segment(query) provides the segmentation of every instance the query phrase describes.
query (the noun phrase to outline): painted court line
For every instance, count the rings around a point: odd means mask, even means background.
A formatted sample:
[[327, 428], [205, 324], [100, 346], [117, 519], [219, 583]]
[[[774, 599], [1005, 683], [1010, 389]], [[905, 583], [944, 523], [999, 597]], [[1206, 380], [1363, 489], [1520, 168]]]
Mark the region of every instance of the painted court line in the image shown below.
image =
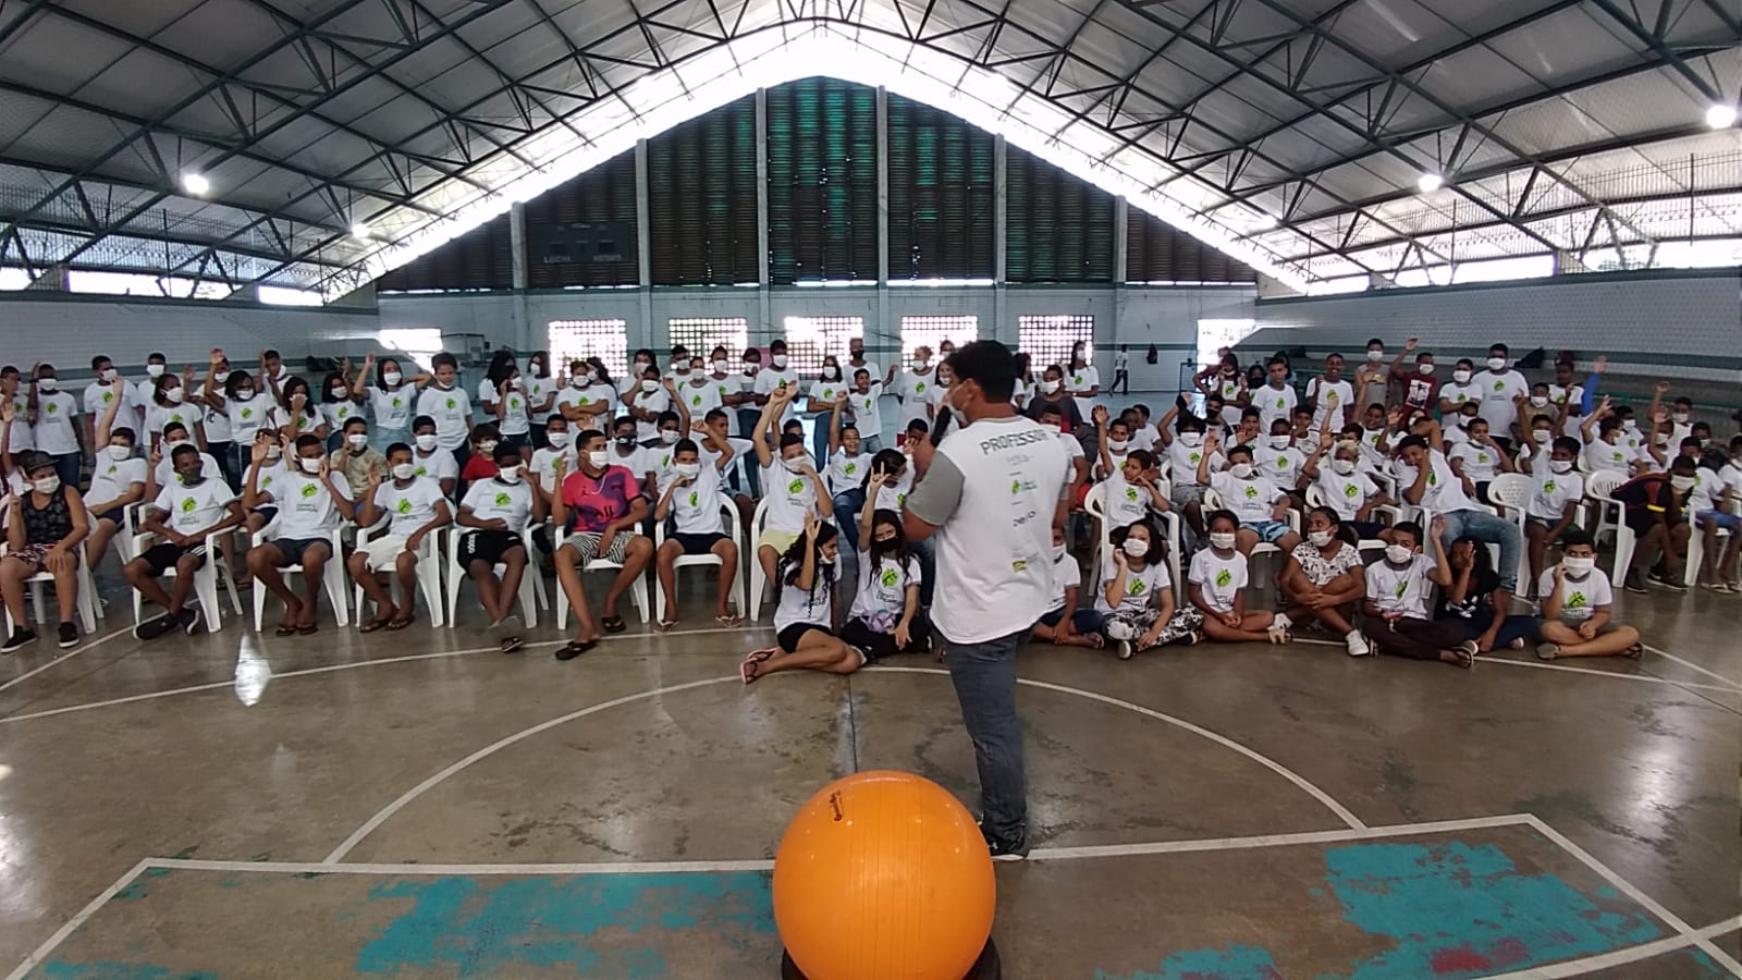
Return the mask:
[[[119, 636], [131, 632], [132, 627], [124, 627], [103, 636], [84, 642], [80, 646], [45, 663], [8, 680], [4, 683], [0, 683], [0, 693], [42, 672], [47, 670]], [[49, 641], [44, 634], [37, 642], [44, 643]]]
[[1674, 661], [1690, 669], [1723, 682], [1738, 692], [1742, 692], [1742, 682], [1659, 648], [1646, 644], [1641, 644], [1645, 650]]
[[[233, 688], [236, 682], [233, 678], [224, 680], [14, 715], [0, 718], [0, 725], [16, 722], [206, 691]], [[365, 660], [303, 669], [272, 674], [269, 679], [273, 681], [375, 666], [487, 653], [500, 653], [500, 647], [489, 646]], [[601, 638], [606, 642], [630, 639], [651, 639], [722, 633], [739, 633], [764, 627], [718, 627], [644, 634], [621, 634]], [[522, 650], [562, 646], [568, 640], [549, 640], [524, 644]], [[57, 661], [36, 669], [40, 671], [54, 665]]]
[[1639, 674], [1627, 674], [1561, 664], [1478, 656], [1479, 662], [1508, 666], [1576, 673], [1601, 677], [1733, 694], [1742, 694], [1742, 689], [1698, 682], [1692, 682]]
[[56, 948], [115, 896], [151, 865], [151, 859], [144, 859], [135, 865], [89, 903], [79, 912], [46, 940], [9, 974], [7, 980], [20, 980], [51, 955]]
[[1578, 959], [1539, 966], [1502, 974], [1491, 975], [1485, 980], [1555, 980], [1617, 967], [1675, 951], [1715, 938], [1742, 925], [1742, 917], [1724, 920], [1686, 935], [1673, 935], [1651, 942]]
[[[1077, 688], [1037, 680], [1018, 678], [1019, 685], [1079, 696], [1131, 711], [1170, 724], [1224, 746], [1268, 768], [1317, 800], [1351, 828], [1365, 828], [1365, 824], [1349, 810], [1320, 788], [1289, 768], [1223, 735], [1171, 715], [1125, 700]], [[873, 666], [867, 670], [872, 673], [909, 673], [948, 676], [947, 669]]]

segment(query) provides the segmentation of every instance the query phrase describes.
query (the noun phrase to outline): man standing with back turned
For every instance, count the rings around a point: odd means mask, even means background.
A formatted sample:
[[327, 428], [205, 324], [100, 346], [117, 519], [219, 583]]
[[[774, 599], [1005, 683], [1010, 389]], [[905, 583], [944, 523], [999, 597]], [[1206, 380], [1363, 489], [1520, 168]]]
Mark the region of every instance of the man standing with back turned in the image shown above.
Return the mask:
[[1011, 400], [1015, 379], [1014, 356], [995, 340], [966, 345], [947, 359], [956, 379], [946, 403], [962, 427], [946, 434], [939, 443], [919, 442], [912, 457], [919, 482], [907, 498], [903, 521], [910, 542], [936, 537], [936, 587], [932, 618], [975, 751], [982, 792], [982, 829], [993, 856], [1027, 854], [1026, 791], [1021, 729], [1015, 702], [1017, 650], [1050, 600], [1053, 527], [1063, 527], [1066, 511], [1064, 451], [1055, 432], [1015, 413]]

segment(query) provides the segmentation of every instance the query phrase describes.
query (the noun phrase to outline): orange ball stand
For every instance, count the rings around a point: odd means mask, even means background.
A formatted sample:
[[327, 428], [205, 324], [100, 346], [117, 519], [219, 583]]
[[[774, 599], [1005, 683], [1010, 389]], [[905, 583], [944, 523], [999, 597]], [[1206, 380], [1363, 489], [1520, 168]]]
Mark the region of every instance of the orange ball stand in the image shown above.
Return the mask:
[[917, 775], [894, 771], [860, 772], [827, 785], [800, 807], [783, 836], [776, 855], [772, 887], [775, 919], [790, 962], [782, 975], [813, 980], [955, 980], [998, 976], [998, 956], [989, 941], [996, 901], [992, 863], [981, 831], [967, 809], [947, 790]]

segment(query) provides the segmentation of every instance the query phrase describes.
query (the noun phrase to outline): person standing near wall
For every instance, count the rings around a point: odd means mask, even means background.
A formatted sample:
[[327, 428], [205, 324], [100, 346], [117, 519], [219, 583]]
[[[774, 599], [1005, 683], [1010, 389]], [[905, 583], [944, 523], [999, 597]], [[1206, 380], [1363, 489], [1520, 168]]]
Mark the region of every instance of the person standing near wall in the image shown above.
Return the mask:
[[1123, 387], [1123, 394], [1129, 394], [1129, 358], [1128, 345], [1121, 344], [1114, 356], [1113, 361], [1114, 378], [1109, 390], [1113, 393], [1120, 393]]
[[1067, 507], [1064, 452], [1056, 433], [1016, 413], [1011, 401], [1016, 365], [1010, 350], [994, 340], [971, 342], [947, 360], [956, 378], [946, 405], [963, 424], [937, 441], [921, 440], [914, 445], [913, 466], [920, 477], [904, 508], [903, 527], [910, 542], [936, 539], [934, 625], [975, 751], [982, 792], [982, 828], [992, 855], [1027, 854], [1026, 791], [1021, 729], [1015, 702], [1017, 649], [1051, 601], [1053, 530], [1064, 526]]

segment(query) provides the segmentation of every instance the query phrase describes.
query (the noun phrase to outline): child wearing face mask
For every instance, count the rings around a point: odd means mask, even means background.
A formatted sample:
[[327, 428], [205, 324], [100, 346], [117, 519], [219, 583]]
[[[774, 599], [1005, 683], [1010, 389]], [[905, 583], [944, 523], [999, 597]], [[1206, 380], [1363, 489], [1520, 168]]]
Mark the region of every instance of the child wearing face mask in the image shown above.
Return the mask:
[[222, 469], [210, 454], [198, 451], [187, 426], [173, 422], [166, 425], [162, 432], [162, 441], [151, 455], [151, 475], [155, 485], [160, 488], [172, 485], [177, 482], [171, 454], [179, 447], [186, 446], [196, 451], [201, 465], [200, 469], [203, 479], [222, 479]]
[[1317, 486], [1324, 505], [1335, 513], [1339, 527], [1347, 529], [1359, 540], [1384, 538], [1386, 527], [1373, 519], [1375, 510], [1391, 503], [1371, 471], [1362, 467], [1362, 445], [1356, 440], [1345, 436], [1333, 443], [1327, 432], [1313, 453], [1302, 466], [1303, 475]]
[[1265, 441], [1253, 447], [1253, 461], [1258, 473], [1285, 490], [1294, 490], [1301, 480], [1305, 459], [1304, 454], [1298, 449], [1288, 420], [1276, 419], [1270, 424], [1270, 434]]
[[330, 373], [323, 379], [321, 401], [319, 410], [329, 432], [328, 450], [338, 450], [343, 444], [343, 432], [346, 421], [354, 417], [361, 417], [363, 400], [365, 393], [352, 387], [347, 377], [348, 361], [344, 370]]
[[1610, 581], [1596, 565], [1596, 553], [1593, 538], [1583, 530], [1571, 529], [1562, 538], [1563, 555], [1561, 563], [1542, 573], [1539, 588], [1542, 597], [1542, 624], [1536, 653], [1541, 660], [1553, 660], [1564, 657], [1609, 656], [1620, 655], [1638, 659], [1644, 650], [1638, 629], [1612, 622], [1613, 593]]
[[[249, 449], [249, 466], [244, 472], [245, 530], [251, 535], [260, 531], [271, 523], [279, 509], [272, 496], [283, 486], [284, 479], [289, 473], [277, 435], [273, 430], [262, 428], [257, 431]], [[246, 488], [251, 485], [256, 486], [257, 498], [254, 503], [247, 503]]]
[[589, 428], [603, 430], [609, 429], [609, 418], [619, 400], [618, 390], [611, 380], [609, 370], [598, 357], [571, 361], [568, 385], [557, 395], [554, 407], [556, 415], [561, 415], [568, 423], [567, 429], [572, 437], [579, 432]]
[[1401, 522], [1391, 530], [1393, 535], [1384, 559], [1366, 567], [1366, 596], [1362, 631], [1372, 652], [1420, 660], [1437, 660], [1469, 670], [1479, 649], [1477, 641], [1468, 638], [1461, 622], [1451, 619], [1429, 620], [1427, 603], [1432, 584], [1447, 589], [1454, 583], [1451, 570], [1440, 542], [1444, 532], [1443, 519], [1436, 517], [1428, 542], [1433, 558], [1422, 555], [1422, 527], [1412, 522]]
[[113, 397], [106, 402], [99, 398], [94, 401], [105, 406], [96, 422], [93, 435], [98, 448], [93, 465], [91, 482], [83, 500], [90, 518], [91, 532], [85, 543], [87, 563], [93, 570], [99, 565], [112, 539], [125, 524], [125, 508], [143, 499], [147, 474], [147, 461], [134, 453], [135, 431], [127, 426], [115, 426], [114, 422], [125, 404], [125, 381], [117, 377], [109, 384]]
[[1247, 557], [1235, 547], [1240, 519], [1230, 510], [1218, 510], [1210, 515], [1208, 522], [1208, 547], [1197, 552], [1192, 558], [1188, 573], [1190, 603], [1203, 614], [1202, 630], [1209, 639], [1228, 642], [1258, 642], [1285, 643], [1291, 640], [1289, 628], [1293, 624], [1268, 611], [1246, 611], [1244, 604], [1244, 590], [1249, 582]]
[[[456, 522], [461, 529], [457, 545], [458, 562], [475, 584], [479, 599], [503, 653], [510, 653], [522, 647], [521, 621], [513, 611], [529, 555], [523, 532], [530, 522], [543, 523], [546, 501], [525, 479], [518, 447], [500, 443], [494, 452], [498, 475], [471, 485], [460, 505]], [[494, 570], [498, 563], [505, 569], [499, 579]]]
[[710, 457], [704, 461], [700, 445], [692, 439], [681, 439], [673, 448], [675, 459], [672, 477], [666, 483], [655, 508], [654, 520], [667, 523], [669, 534], [656, 552], [656, 572], [663, 595], [658, 627], [666, 631], [677, 624], [676, 559], [686, 555], [714, 555], [721, 560], [716, 591], [716, 621], [723, 626], [736, 626], [740, 621], [729, 602], [740, 554], [723, 517], [722, 475], [736, 457], [728, 440], [716, 438], [713, 429], [700, 430], [710, 449]]
[[[1300, 537], [1285, 520], [1291, 500], [1280, 486], [1257, 473], [1251, 449], [1244, 445], [1236, 445], [1227, 452], [1228, 470], [1211, 475], [1208, 456], [1199, 462], [1198, 479], [1215, 491], [1226, 509], [1237, 515], [1240, 522], [1237, 535], [1238, 547], [1242, 555], [1248, 555], [1259, 542], [1272, 543], [1286, 554], [1299, 543]], [[1205, 447], [1212, 452], [1219, 447], [1213, 435]]]
[[417, 477], [426, 477], [436, 480], [445, 495], [451, 499], [456, 495], [460, 472], [459, 463], [452, 453], [439, 445], [438, 425], [431, 416], [419, 415], [413, 419], [412, 428], [414, 434], [412, 463]]
[[656, 499], [662, 488], [669, 484], [674, 474], [675, 458], [675, 446], [682, 440], [687, 429], [687, 417], [671, 410], [661, 414], [658, 420], [658, 437], [654, 445], [644, 450], [653, 475], [647, 490], [650, 498]]
[[909, 548], [899, 512], [867, 507], [860, 516], [858, 534], [857, 586], [841, 639], [873, 660], [899, 653], [931, 651], [931, 626], [920, 604], [922, 562]]
[[1584, 494], [1584, 479], [1573, 469], [1579, 450], [1577, 441], [1568, 437], [1554, 438], [1549, 447], [1548, 458], [1539, 465], [1533, 475], [1534, 488], [1526, 507], [1525, 531], [1530, 572], [1529, 582], [1535, 584], [1541, 575], [1548, 543], [1563, 538], [1572, 527]]
[[54, 576], [59, 616], [58, 638], [60, 648], [76, 646], [80, 639], [74, 620], [79, 592], [77, 550], [89, 531], [88, 518], [75, 486], [62, 483], [51, 455], [33, 449], [20, 455], [19, 464], [28, 487], [13, 494], [7, 503], [6, 533], [9, 553], [0, 558], [0, 590], [15, 627], [0, 649], [0, 653], [11, 653], [37, 640], [26, 609], [27, 579], [45, 570]]
[[797, 372], [789, 362], [786, 341], [777, 339], [770, 343], [768, 365], [758, 371], [754, 379], [753, 390], [758, 404], [765, 407], [773, 394], [782, 392], [787, 396], [782, 403], [787, 407], [779, 420], [782, 424], [788, 421], [797, 419], [797, 410], [800, 403], [799, 387], [801, 383]]
[[1126, 457], [1131, 450], [1129, 427], [1123, 419], [1109, 420], [1109, 414], [1105, 406], [1096, 406], [1091, 413], [1096, 435], [1095, 444], [1097, 459], [1093, 474], [1096, 480], [1105, 480], [1111, 475], [1121, 470]]
[[[289, 462], [269, 488], [261, 486], [270, 452], [276, 444], [268, 432], [256, 441], [243, 498], [244, 510], [257, 512], [270, 503], [277, 507], [267, 539], [247, 552], [246, 566], [257, 582], [280, 597], [285, 611], [275, 635], [312, 634], [318, 630], [316, 622], [326, 562], [337, 559], [331, 534], [342, 522], [357, 518], [347, 483], [329, 469], [318, 437], [308, 433], [295, 439]], [[299, 598], [285, 583], [281, 568], [300, 565], [305, 594]]]
[[190, 431], [199, 418], [199, 413], [194, 406], [187, 404], [185, 391], [180, 377], [174, 374], [165, 374], [158, 377], [153, 384], [151, 405], [147, 412], [145, 427], [148, 434], [150, 448], [155, 450], [162, 441], [162, 435], [165, 425], [173, 422], [181, 424]]
[[781, 556], [792, 548], [803, 528], [806, 519], [817, 516], [833, 517], [833, 498], [804, 450], [803, 436], [789, 432], [781, 435], [777, 448], [771, 444], [770, 431], [776, 420], [782, 417], [795, 392], [793, 386], [774, 389], [752, 435], [754, 448], [761, 471], [761, 483], [766, 488], [764, 529], [755, 544], [758, 559], [769, 582], [776, 582], [776, 564]]
[[[380, 468], [371, 472], [358, 521], [360, 528], [372, 528], [385, 516], [388, 520], [386, 532], [366, 541], [360, 533], [356, 549], [346, 563], [352, 578], [375, 603], [376, 618], [363, 623], [364, 609], [359, 607], [360, 632], [367, 633], [383, 628], [401, 630], [413, 622], [417, 593], [418, 561], [437, 547], [436, 531], [452, 522], [450, 502], [433, 479], [416, 477], [410, 449], [402, 444], [390, 448], [386, 482]], [[376, 577], [386, 572], [397, 575], [401, 596], [396, 603], [390, 587]], [[494, 445], [489, 451], [478, 450], [487, 459], [494, 451]]]
[[433, 379], [419, 394], [415, 407], [416, 416], [429, 418], [434, 421], [437, 445], [453, 455], [457, 463], [463, 464], [469, 452], [468, 446], [472, 425], [472, 408], [468, 393], [458, 385], [458, 361], [452, 354], [442, 352], [431, 359]]
[[547, 496], [557, 485], [557, 460], [565, 461], [563, 472], [572, 472], [577, 468], [578, 460], [570, 424], [566, 418], [559, 414], [551, 417], [546, 427], [546, 446], [534, 451], [527, 475], [539, 494]]
[[77, 400], [72, 394], [59, 390], [56, 372], [52, 365], [42, 364], [38, 368], [28, 396], [28, 404], [34, 411], [32, 439], [35, 448], [53, 457], [58, 475], [63, 483], [76, 488], [79, 482], [84, 454], [84, 429], [78, 419], [79, 409]]
[[1438, 394], [1438, 408], [1442, 417], [1447, 418], [1457, 414], [1467, 405], [1477, 406], [1471, 410], [1476, 411], [1484, 397], [1483, 388], [1474, 381], [1475, 372], [1473, 362], [1468, 358], [1460, 358], [1455, 364], [1450, 381], [1442, 385]]
[[658, 444], [658, 418], [672, 408], [672, 389], [676, 387], [669, 381], [661, 378], [657, 367], [650, 366], [642, 372], [640, 385], [623, 396], [623, 402], [637, 427], [637, 439], [643, 446], [652, 447]]
[[374, 354], [368, 354], [355, 378], [350, 382], [352, 389], [366, 393], [371, 415], [371, 447], [383, 453], [388, 445], [398, 442], [410, 443], [412, 437], [411, 424], [419, 389], [431, 380], [430, 375], [419, 373], [407, 376], [396, 357], [384, 357], [377, 363]]
[[459, 475], [461, 496], [466, 487], [476, 481], [494, 478], [498, 471], [494, 458], [495, 449], [504, 441], [497, 427], [489, 423], [480, 423], [470, 431], [470, 451], [466, 460], [461, 466]]
[[[157, 638], [179, 627], [189, 636], [200, 631], [202, 614], [211, 615], [213, 611], [183, 607], [193, 592], [195, 572], [207, 562], [211, 539], [244, 521], [244, 514], [235, 494], [221, 478], [203, 473], [204, 460], [193, 444], [176, 444], [165, 461], [173, 465], [174, 481], [160, 487], [148, 478], [146, 493], [154, 501], [146, 508], [142, 531], [155, 537], [155, 543], [123, 567], [123, 574], [131, 586], [162, 609], [162, 615], [138, 623], [133, 633], [141, 641]], [[177, 572], [172, 592], [166, 591], [157, 580], [172, 566]]]
[[371, 470], [380, 470], [385, 467], [386, 461], [384, 454], [370, 445], [367, 421], [360, 415], [351, 415], [342, 428], [340, 447], [329, 454], [329, 463], [332, 469], [342, 474], [354, 496], [359, 499], [368, 484]]
[[1488, 487], [1497, 474], [1514, 472], [1514, 466], [1506, 451], [1491, 434], [1487, 420], [1478, 417], [1466, 421], [1464, 428], [1465, 439], [1453, 445], [1447, 454], [1453, 473], [1464, 481], [1466, 494], [1477, 500], [1488, 501]]
[[1316, 620], [1332, 631], [1344, 636], [1350, 657], [1370, 654], [1368, 645], [1353, 624], [1357, 603], [1365, 596], [1365, 568], [1359, 552], [1346, 538], [1352, 533], [1343, 529], [1336, 511], [1328, 507], [1316, 507], [1308, 514], [1306, 539], [1289, 554], [1278, 583], [1287, 604], [1286, 614], [1292, 623], [1306, 624]]
[[830, 448], [826, 479], [836, 512], [842, 522], [848, 545], [856, 550], [860, 547], [857, 524], [865, 502], [865, 485], [873, 454], [866, 451], [856, 425], [841, 422], [845, 400], [843, 395], [830, 415]]
[[752, 651], [740, 665], [741, 676], [745, 685], [780, 670], [813, 669], [842, 674], [853, 673], [869, 661], [868, 653], [839, 639], [835, 590], [839, 541], [834, 525], [807, 512], [802, 529], [780, 557], [775, 582], [779, 583], [779, 596], [774, 618], [778, 646]]
[[1036, 639], [1056, 645], [1102, 649], [1106, 641], [1100, 632], [1103, 618], [1093, 607], [1092, 603], [1086, 608], [1080, 606], [1081, 570], [1076, 558], [1068, 553], [1064, 530], [1056, 526], [1053, 530], [1052, 551], [1053, 559], [1051, 599], [1048, 610], [1035, 625], [1032, 636]]
[[843, 375], [838, 359], [835, 355], [826, 355], [822, 360], [818, 379], [811, 383], [804, 403], [805, 411], [812, 420], [812, 453], [819, 467], [824, 466], [832, 449], [829, 445], [829, 418], [837, 403], [850, 387]]
[[1119, 660], [1130, 659], [1135, 653], [1172, 643], [1192, 645], [1201, 640], [1204, 615], [1194, 606], [1177, 607], [1161, 535], [1148, 520], [1141, 520], [1112, 531], [1110, 553], [1104, 558], [1094, 608], [1102, 618], [1101, 635], [1115, 644]]
[[[1219, 471], [1226, 465], [1226, 460], [1205, 446], [1206, 421], [1190, 414], [1182, 414], [1177, 403], [1157, 422], [1157, 431], [1172, 478], [1171, 506], [1183, 512], [1194, 538], [1205, 533], [1202, 503], [1207, 486], [1198, 477], [1199, 464], [1209, 453], [1209, 469], [1213, 472]], [[1177, 433], [1170, 430], [1170, 425], [1177, 416]]]

